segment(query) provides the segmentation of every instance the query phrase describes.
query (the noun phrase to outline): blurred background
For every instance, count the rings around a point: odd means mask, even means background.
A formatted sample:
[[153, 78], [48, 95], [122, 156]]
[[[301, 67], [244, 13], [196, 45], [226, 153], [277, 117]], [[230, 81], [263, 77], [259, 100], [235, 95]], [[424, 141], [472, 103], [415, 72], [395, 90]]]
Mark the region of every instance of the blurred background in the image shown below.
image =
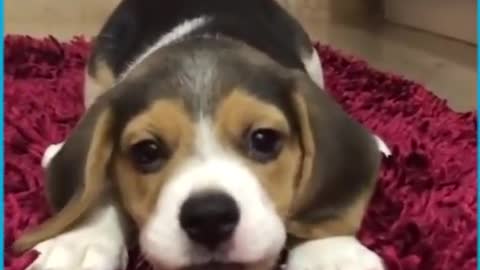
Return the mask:
[[[448, 100], [449, 105], [456, 111], [467, 111], [476, 109], [476, 66], [477, 35], [476, 20], [477, 4], [475, 0], [277, 0], [302, 23], [313, 40], [330, 45], [347, 53], [365, 59], [375, 68], [399, 74], [423, 84], [437, 95]], [[23, 34], [39, 37], [50, 35], [65, 41], [76, 35], [93, 36], [98, 32], [103, 22], [120, 0], [5, 0], [5, 33], [10, 34]]]

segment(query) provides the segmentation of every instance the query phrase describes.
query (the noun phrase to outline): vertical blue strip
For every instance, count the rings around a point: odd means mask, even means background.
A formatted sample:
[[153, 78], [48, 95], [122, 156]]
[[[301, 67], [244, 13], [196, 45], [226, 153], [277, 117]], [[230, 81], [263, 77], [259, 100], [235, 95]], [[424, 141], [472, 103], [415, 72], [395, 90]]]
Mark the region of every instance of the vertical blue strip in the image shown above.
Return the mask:
[[480, 226], [478, 219], [480, 215], [480, 210], [478, 207], [479, 188], [480, 180], [478, 169], [480, 166], [480, 154], [478, 150], [478, 146], [480, 139], [480, 135], [478, 131], [478, 127], [480, 126], [480, 121], [478, 115], [480, 99], [479, 95], [480, 93], [479, 89], [480, 85], [480, 78], [478, 73], [480, 68], [480, 55], [478, 50], [478, 46], [480, 43], [480, 29], [479, 31], [480, 21], [479, 17], [480, 11], [480, 6], [476, 0], [475, 2], [476, 6], [477, 32], [476, 30], [477, 36], [477, 73], [477, 81], [476, 79], [477, 85], [477, 269], [480, 269], [479, 253], [480, 247], [480, 242], [478, 237], [478, 233]]
[[0, 47], [0, 53], [1, 57], [0, 70], [1, 81], [0, 92], [0, 137], [2, 139], [2, 143], [0, 145], [0, 174], [1, 172], [0, 181], [0, 209], [1, 213], [0, 218], [0, 224], [2, 228], [0, 235], [0, 243], [1, 247], [0, 254], [0, 258], [2, 263], [0, 269], [4, 269], [4, 246], [5, 240], [4, 236], [5, 228], [4, 218], [5, 214], [4, 207], [4, 175], [5, 177], [4, 168], [5, 161], [4, 156], [4, 36], [5, 38], [4, 29], [4, 2], [5, 1], [1, 0], [0, 13], [1, 21], [1, 25], [0, 32], [1, 30], [2, 41]]

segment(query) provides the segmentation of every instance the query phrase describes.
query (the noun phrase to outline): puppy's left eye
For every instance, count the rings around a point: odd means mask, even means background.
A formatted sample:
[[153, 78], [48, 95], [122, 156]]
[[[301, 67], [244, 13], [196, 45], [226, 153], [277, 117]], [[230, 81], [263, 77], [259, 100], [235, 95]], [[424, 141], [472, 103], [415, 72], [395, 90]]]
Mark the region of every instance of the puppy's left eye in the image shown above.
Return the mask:
[[267, 162], [276, 158], [280, 152], [283, 146], [283, 134], [273, 129], [263, 128], [252, 130], [248, 133], [246, 140], [247, 150], [249, 157], [255, 160], [262, 162]]

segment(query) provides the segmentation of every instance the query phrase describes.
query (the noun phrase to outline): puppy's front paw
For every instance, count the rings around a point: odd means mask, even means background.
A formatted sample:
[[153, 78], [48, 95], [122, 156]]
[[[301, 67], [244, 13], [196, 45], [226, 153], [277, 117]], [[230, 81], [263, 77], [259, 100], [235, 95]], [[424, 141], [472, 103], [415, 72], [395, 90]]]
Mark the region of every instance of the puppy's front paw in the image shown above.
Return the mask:
[[65, 234], [55, 238], [38, 244], [34, 249], [40, 253], [38, 258], [26, 270], [122, 270], [126, 268], [127, 258], [127, 253], [126, 248], [109, 242], [109, 239], [96, 235], [84, 236]]
[[360, 243], [353, 237], [333, 237], [320, 240], [310, 241], [302, 244], [290, 251], [287, 263], [287, 270], [384, 270], [385, 268], [382, 261], [378, 255], [368, 249]]
[[114, 207], [105, 207], [92, 216], [88, 223], [83, 224], [72, 230], [53, 238], [38, 244], [34, 249], [40, 253], [38, 257], [26, 270], [122, 270], [126, 268], [128, 257], [125, 238], [123, 230], [116, 216], [117, 213]]

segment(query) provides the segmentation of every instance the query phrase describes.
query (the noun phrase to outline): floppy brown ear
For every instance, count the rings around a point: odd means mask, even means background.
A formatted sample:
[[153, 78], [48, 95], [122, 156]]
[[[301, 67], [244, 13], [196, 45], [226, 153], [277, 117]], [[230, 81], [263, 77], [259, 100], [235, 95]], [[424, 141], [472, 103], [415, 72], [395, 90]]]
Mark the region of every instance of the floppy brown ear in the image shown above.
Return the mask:
[[336, 235], [355, 234], [359, 226], [373, 189], [380, 161], [380, 154], [371, 133], [354, 120], [323, 90], [318, 88], [312, 81], [302, 74], [298, 76], [296, 87], [292, 94], [293, 105], [300, 131], [300, 140], [303, 152], [302, 164], [296, 185], [296, 191], [287, 226], [290, 235], [303, 239], [309, 239]]
[[61, 149], [52, 160], [47, 170], [46, 188], [49, 201], [56, 212], [50, 219], [32, 230], [28, 231], [15, 242], [13, 247], [16, 251], [21, 252], [31, 248], [38, 243], [60, 234], [82, 219], [89, 210], [100, 200], [101, 196], [107, 185], [107, 167], [112, 151], [111, 131], [112, 115], [108, 105], [108, 100], [106, 96], [102, 96], [91, 107], [72, 132]]

